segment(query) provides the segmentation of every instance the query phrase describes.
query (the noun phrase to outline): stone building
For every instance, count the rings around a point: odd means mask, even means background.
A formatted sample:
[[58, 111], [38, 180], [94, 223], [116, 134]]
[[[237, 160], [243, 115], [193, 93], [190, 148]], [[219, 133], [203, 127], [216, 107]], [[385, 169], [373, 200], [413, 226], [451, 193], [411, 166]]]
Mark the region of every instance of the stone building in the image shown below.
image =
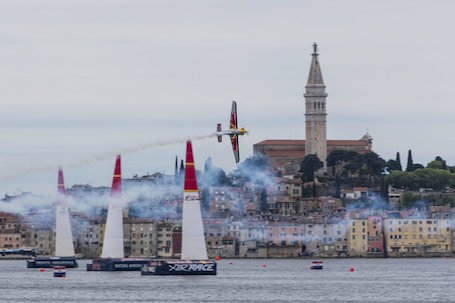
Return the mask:
[[95, 258], [99, 256], [101, 252], [100, 239], [99, 240], [100, 234], [99, 228], [100, 226], [97, 221], [93, 220], [89, 220], [83, 226], [81, 230], [81, 234], [77, 238], [76, 244], [75, 248], [77, 252], [82, 254], [84, 258]]
[[326, 168], [326, 158], [333, 150], [351, 150], [360, 153], [366, 153], [372, 151], [372, 138], [367, 132], [360, 140], [327, 140], [326, 136], [327, 130], [326, 119], [327, 113], [325, 85], [323, 79], [317, 52], [317, 45], [315, 44], [308, 78], [306, 87], [305, 98], [305, 110], [306, 140], [282, 140], [270, 139], [262, 141], [253, 145], [254, 154], [261, 154], [265, 155], [269, 158], [273, 168], [282, 172], [291, 171], [297, 171], [301, 162], [307, 154], [316, 154], [323, 163]]
[[174, 227], [174, 224], [169, 222], [161, 222], [157, 224], [157, 254], [156, 252], [157, 257], [166, 258], [171, 258], [173, 253], [172, 245], [173, 239], [173, 235], [172, 231]]
[[31, 230], [31, 246], [36, 248], [36, 255], [53, 255], [55, 251], [55, 246], [54, 231], [50, 228], [37, 228]]
[[223, 251], [223, 243], [222, 239], [226, 234], [227, 219], [204, 219], [203, 222], [205, 240], [206, 240], [207, 253], [209, 257], [221, 256]]
[[[157, 255], [157, 235], [156, 224], [153, 219], [139, 218], [132, 218], [130, 222], [131, 226], [131, 233], [130, 231], [131, 238], [131, 257], [153, 257]], [[166, 228], [166, 234], [168, 234], [167, 229], [168, 227], [161, 226], [162, 230], [162, 235], [164, 232], [163, 228]], [[164, 241], [168, 241], [167, 239]]]
[[346, 256], [347, 250], [346, 227], [346, 221], [342, 220], [337, 222], [332, 221], [328, 222], [307, 223], [303, 224], [302, 229], [304, 246], [303, 253], [311, 256], [320, 257], [337, 257]]
[[5, 231], [1, 233], [0, 234], [0, 249], [18, 249], [23, 247], [23, 244], [22, 237], [21, 233], [15, 232], [12, 230], [8, 231]]

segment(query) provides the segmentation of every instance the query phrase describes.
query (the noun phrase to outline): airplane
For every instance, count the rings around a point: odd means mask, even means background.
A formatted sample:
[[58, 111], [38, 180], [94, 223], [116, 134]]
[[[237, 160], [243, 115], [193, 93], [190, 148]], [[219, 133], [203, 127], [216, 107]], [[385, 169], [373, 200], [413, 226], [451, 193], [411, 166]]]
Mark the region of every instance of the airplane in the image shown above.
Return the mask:
[[216, 134], [217, 136], [218, 142], [222, 142], [222, 135], [229, 135], [236, 163], [238, 163], [240, 159], [239, 154], [239, 143], [238, 136], [246, 134], [248, 132], [243, 128], [238, 128], [237, 114], [237, 110], [236, 101], [232, 101], [232, 107], [230, 119], [229, 129], [223, 131], [220, 123], [217, 124], [217, 130]]

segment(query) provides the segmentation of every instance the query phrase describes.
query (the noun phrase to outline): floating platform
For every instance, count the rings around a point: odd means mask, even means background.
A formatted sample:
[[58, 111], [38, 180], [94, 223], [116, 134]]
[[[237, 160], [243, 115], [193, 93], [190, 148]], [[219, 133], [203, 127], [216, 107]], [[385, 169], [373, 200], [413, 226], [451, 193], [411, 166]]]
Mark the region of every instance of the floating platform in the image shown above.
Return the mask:
[[143, 267], [141, 271], [141, 275], [217, 275], [217, 263], [213, 260], [151, 260], [147, 265]]
[[92, 263], [87, 264], [87, 271], [140, 271], [144, 265], [145, 266], [150, 263], [150, 259], [144, 258], [97, 258], [92, 261]]
[[27, 261], [27, 268], [52, 268], [55, 266], [64, 266], [67, 268], [76, 268], [79, 266], [75, 257], [35, 257], [34, 259], [28, 260]]

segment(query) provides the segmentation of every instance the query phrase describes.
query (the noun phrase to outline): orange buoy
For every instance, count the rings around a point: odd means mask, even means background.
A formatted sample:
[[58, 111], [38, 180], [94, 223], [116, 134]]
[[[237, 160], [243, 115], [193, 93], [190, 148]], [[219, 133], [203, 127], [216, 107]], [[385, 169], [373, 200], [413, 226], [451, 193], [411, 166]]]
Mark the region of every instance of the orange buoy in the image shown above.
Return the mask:
[[350, 270], [352, 272], [354, 272], [354, 267], [351, 267]]
[[40, 268], [40, 272], [44, 272], [44, 268]]
[[219, 261], [220, 259], [219, 255], [218, 257], [217, 255], [214, 259], [214, 260]]
[[228, 263], [231, 265], [234, 263], [230, 262]]

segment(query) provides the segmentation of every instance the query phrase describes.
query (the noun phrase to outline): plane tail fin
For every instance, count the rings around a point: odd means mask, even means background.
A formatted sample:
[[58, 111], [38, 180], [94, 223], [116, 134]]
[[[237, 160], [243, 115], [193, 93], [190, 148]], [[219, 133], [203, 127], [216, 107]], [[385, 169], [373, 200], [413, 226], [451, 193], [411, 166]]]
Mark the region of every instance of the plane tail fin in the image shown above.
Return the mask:
[[[222, 129], [220, 122], [218, 125], [217, 123], [217, 133], [219, 133], [223, 130]], [[218, 142], [222, 142], [222, 135], [217, 135]]]

